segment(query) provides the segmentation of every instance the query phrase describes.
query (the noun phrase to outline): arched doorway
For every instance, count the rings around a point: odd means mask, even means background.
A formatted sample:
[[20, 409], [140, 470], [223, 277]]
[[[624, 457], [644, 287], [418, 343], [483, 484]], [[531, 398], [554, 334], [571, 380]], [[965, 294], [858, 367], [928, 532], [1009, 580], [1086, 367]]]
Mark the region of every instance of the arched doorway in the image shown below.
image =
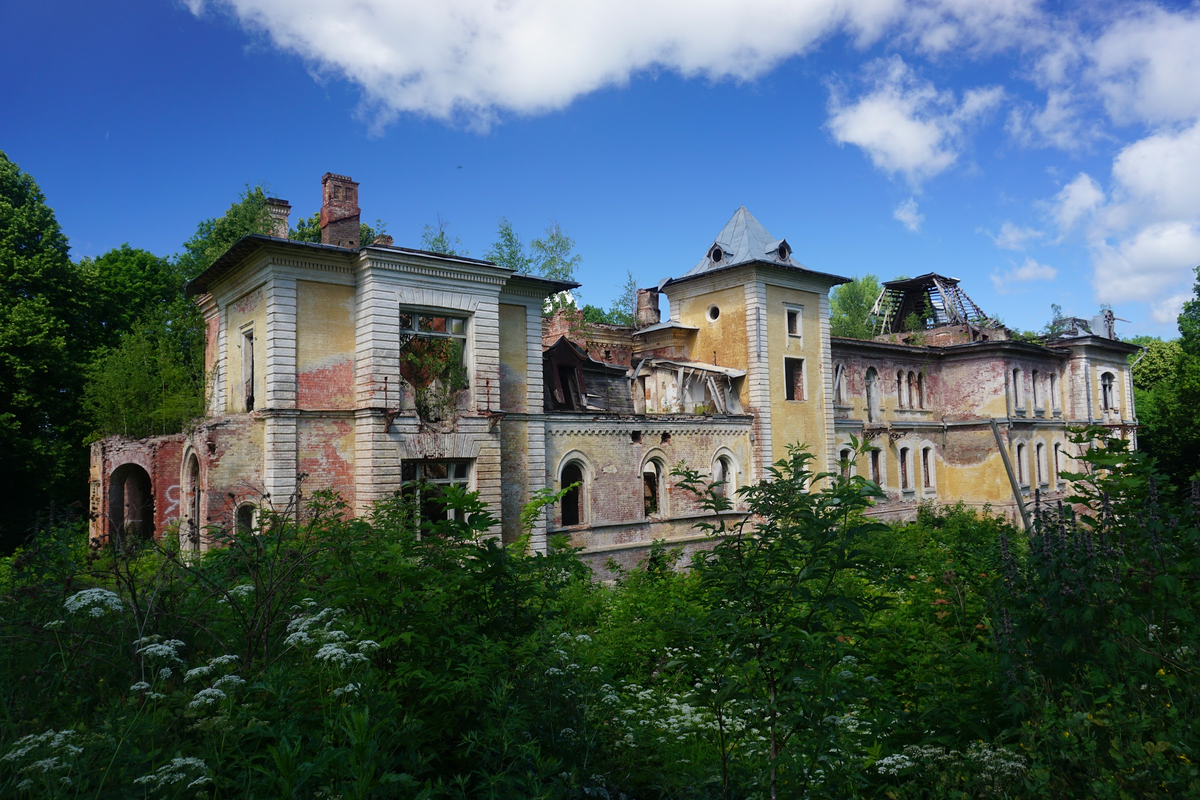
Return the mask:
[[123, 464], [114, 470], [109, 480], [108, 505], [111, 534], [116, 538], [125, 537], [136, 539], [151, 539], [155, 536], [154, 511], [154, 497], [151, 479], [145, 469], [136, 464]]

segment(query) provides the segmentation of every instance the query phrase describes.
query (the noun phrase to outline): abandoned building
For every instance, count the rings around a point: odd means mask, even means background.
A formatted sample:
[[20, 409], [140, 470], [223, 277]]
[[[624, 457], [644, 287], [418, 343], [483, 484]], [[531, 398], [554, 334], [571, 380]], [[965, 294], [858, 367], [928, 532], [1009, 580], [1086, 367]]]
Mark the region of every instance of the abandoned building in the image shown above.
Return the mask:
[[[577, 485], [534, 526], [532, 546], [544, 548], [547, 535], [564, 534], [601, 573], [608, 559], [635, 564], [658, 538], [688, 550], [703, 546], [705, 510], [672, 483], [671, 468], [681, 462], [719, 481], [731, 498], [738, 487], [761, 479], [792, 443], [807, 445], [821, 470], [851, 469], [876, 481], [888, 494], [872, 511], [884, 517], [910, 517], [922, 501], [986, 505], [1016, 518], [1035, 489], [1052, 499], [1065, 489], [1056, 477], [1072, 454], [1066, 427], [1099, 422], [1132, 439], [1136, 425], [1128, 357], [1137, 347], [1116, 340], [1111, 315], [1072, 325], [1054, 339], [1037, 344], [1014, 340], [971, 301], [955, 279], [933, 274], [887, 283], [875, 307], [872, 341], [830, 337], [829, 292], [848, 279], [806, 268], [742, 206], [689, 270], [638, 293], [635, 326], [583, 324], [571, 309], [544, 316], [547, 299], [575, 285], [524, 275], [486, 261], [397, 247], [388, 236], [359, 247], [358, 183], [329, 173], [322, 178], [321, 244], [290, 241], [286, 201], [269, 201], [275, 234], [244, 236], [187, 287], [206, 319], [206, 414], [187, 433], [133, 441], [114, 436], [93, 444], [91, 458], [92, 536], [105, 537], [116, 528], [156, 537], [177, 524], [186, 547], [206, 548], [215, 526], [252, 526], [260, 507], [291, 508], [318, 489], [336, 489], [356, 515], [418, 478], [433, 492], [446, 484], [465, 484], [479, 493], [501, 522], [493, 533], [509, 541], [520, 534], [520, 509], [538, 489]], [[849, 464], [851, 436], [868, 439], [876, 448]], [[425, 498], [424, 513], [437, 514], [436, 498]]]

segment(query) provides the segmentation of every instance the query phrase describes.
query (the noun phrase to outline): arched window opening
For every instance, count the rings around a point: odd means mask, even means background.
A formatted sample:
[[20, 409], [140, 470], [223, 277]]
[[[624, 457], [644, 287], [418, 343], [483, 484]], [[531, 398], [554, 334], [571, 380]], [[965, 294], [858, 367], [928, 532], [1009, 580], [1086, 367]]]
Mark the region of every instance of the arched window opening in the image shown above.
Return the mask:
[[877, 449], [870, 452], [870, 469], [872, 482], [881, 487], [883, 487], [881, 471], [881, 452]]
[[241, 535], [249, 535], [255, 533], [257, 528], [257, 509], [252, 503], [244, 503], [237, 508], [236, 517], [237, 532]]
[[1035, 447], [1035, 457], [1036, 479], [1039, 485], [1045, 483], [1044, 474], [1044, 444], [1038, 442]]
[[183, 531], [184, 545], [194, 551], [198, 551], [200, 547], [201, 531], [201, 511], [200, 470], [197, 456], [194, 452], [189, 455], [186, 476], [186, 482], [185, 509], [186, 517]]
[[1041, 409], [1042, 405], [1042, 400], [1039, 387], [1039, 371], [1035, 370], [1031, 372], [1031, 386], [1034, 409]]
[[1026, 447], [1022, 442], [1016, 445], [1016, 470], [1018, 483], [1023, 486], [1027, 484], [1025, 459], [1026, 457]]
[[840, 451], [839, 458], [839, 470], [842, 477], [847, 478], [853, 474], [853, 470], [854, 464], [852, 460], [853, 452], [850, 448], [845, 448]]
[[111, 533], [117, 538], [126, 537], [134, 539], [151, 539], [155, 536], [154, 511], [154, 494], [150, 476], [141, 466], [134, 464], [123, 464], [113, 471], [109, 484], [109, 516]]
[[899, 455], [900, 483], [902, 491], [911, 489], [909, 470], [909, 464], [910, 452], [909, 448], [900, 448]]
[[1114, 385], [1115, 381], [1115, 376], [1110, 372], [1106, 372], [1101, 375], [1101, 397], [1102, 409], [1105, 411], [1116, 410]]
[[879, 396], [878, 375], [876, 369], [872, 367], [867, 370], [865, 379], [867, 406], [867, 412], [868, 422], [877, 422], [879, 417]]
[[582, 468], [578, 462], [573, 461], [564, 466], [560, 479], [560, 488], [570, 487], [564, 495], [561, 502], [561, 525], [566, 526], [578, 525], [584, 521], [583, 512], [583, 486], [584, 480]]
[[921, 462], [923, 486], [927, 489], [932, 488], [931, 457], [931, 448], [926, 447], [921, 450]]
[[1060, 401], [1058, 395], [1058, 377], [1056, 372], [1050, 372], [1049, 379], [1050, 405], [1054, 410], [1058, 410], [1060, 407]]
[[838, 365], [835, 370], [834, 393], [834, 402], [838, 405], [845, 405], [846, 399], [845, 381], [846, 379], [844, 365]]
[[1059, 474], [1061, 471], [1061, 459], [1060, 461], [1061, 446], [1058, 442], [1053, 445], [1053, 461], [1054, 479], [1059, 481]]
[[1013, 368], [1012, 373], [1013, 399], [1014, 408], [1019, 409], [1023, 409], [1024, 403], [1023, 399], [1022, 374], [1020, 368]]
[[643, 489], [644, 515], [647, 519], [652, 516], [664, 514], [665, 486], [665, 473], [662, 463], [657, 459], [651, 459], [643, 465]]
[[903, 371], [898, 371], [896, 379], [898, 407], [903, 409], [905, 406], [904, 375]]
[[918, 407], [914, 401], [915, 399], [916, 381], [915, 374], [910, 371], [907, 377], [907, 399], [908, 407], [913, 408]]
[[736, 489], [735, 482], [735, 471], [732, 460], [728, 456], [722, 455], [715, 460], [713, 467], [712, 480], [714, 484], [714, 490], [719, 496], [732, 497]]
[[926, 407], [925, 391], [923, 381], [923, 373], [917, 373], [917, 394], [919, 406], [918, 407], [922, 409]]

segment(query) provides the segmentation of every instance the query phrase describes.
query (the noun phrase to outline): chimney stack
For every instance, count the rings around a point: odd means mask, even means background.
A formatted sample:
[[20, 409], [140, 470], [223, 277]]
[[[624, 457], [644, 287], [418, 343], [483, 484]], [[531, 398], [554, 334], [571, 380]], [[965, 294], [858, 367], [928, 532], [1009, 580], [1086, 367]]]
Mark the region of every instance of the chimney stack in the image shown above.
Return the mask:
[[321, 243], [357, 249], [360, 245], [360, 209], [358, 205], [358, 184], [349, 177], [326, 172], [322, 179], [322, 192], [323, 196], [320, 217]]
[[635, 327], [642, 328], [657, 324], [661, 321], [659, 306], [659, 292], [657, 288], [637, 289], [637, 304], [635, 318]]
[[266, 206], [271, 219], [270, 235], [276, 238], [289, 239], [289, 220], [291, 205], [285, 200], [274, 198], [266, 198]]

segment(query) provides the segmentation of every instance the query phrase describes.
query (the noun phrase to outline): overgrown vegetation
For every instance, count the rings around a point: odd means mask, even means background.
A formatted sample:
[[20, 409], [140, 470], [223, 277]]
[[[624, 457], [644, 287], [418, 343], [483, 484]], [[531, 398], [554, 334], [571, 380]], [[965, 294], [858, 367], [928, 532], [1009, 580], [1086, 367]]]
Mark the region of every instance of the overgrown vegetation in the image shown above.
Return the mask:
[[[799, 449], [775, 465], [772, 482], [739, 489], [740, 499], [762, 519], [755, 531], [731, 524], [709, 526], [713, 546], [680, 572], [677, 552], [658, 544], [644, 563], [602, 586], [561, 540], [540, 554], [484, 536], [497, 524], [477, 497], [454, 485], [444, 491], [450, 517], [417, 525], [414, 494], [383, 502], [369, 519], [347, 519], [337, 497], [317, 494], [302, 513], [265, 514], [254, 531], [216, 530], [219, 547], [187, 562], [173, 539], [89, 546], [73, 522], [47, 528], [34, 543], [0, 564], [0, 795], [16, 797], [336, 797], [506, 798], [999, 797], [1182, 797], [1200, 793], [1195, 656], [1200, 630], [1195, 582], [1200, 571], [1200, 498], [1170, 499], [1146, 459], [1093, 429], [1080, 435], [1098, 445], [1079, 463], [1077, 512], [1041, 508], [1032, 538], [997, 518], [958, 508], [924, 508], [914, 524], [884, 526], [861, 515], [879, 489], [862, 478], [810, 474], [811, 456]], [[730, 502], [693, 471], [679, 469], [675, 485], [718, 513]]]

